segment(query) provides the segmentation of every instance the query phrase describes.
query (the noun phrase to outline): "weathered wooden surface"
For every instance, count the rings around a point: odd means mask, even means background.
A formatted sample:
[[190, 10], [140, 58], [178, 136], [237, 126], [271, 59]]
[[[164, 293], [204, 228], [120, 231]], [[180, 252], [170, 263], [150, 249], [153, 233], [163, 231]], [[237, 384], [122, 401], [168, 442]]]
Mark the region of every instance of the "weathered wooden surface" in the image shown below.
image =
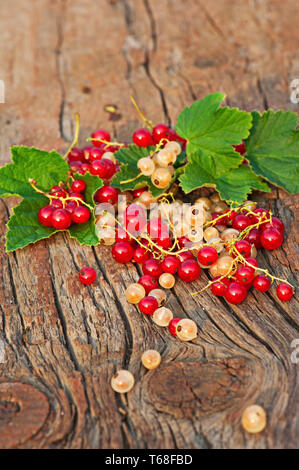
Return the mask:
[[[181, 344], [124, 301], [124, 288], [139, 276], [134, 266], [121, 266], [111, 263], [110, 248], [82, 248], [63, 234], [10, 255], [4, 253], [5, 222], [15, 201], [0, 200], [1, 241], [0, 338], [5, 344], [5, 362], [0, 364], [0, 447], [87, 448], [211, 448], [296, 448], [298, 436], [298, 366], [291, 361], [291, 341], [298, 337], [298, 299], [286, 304], [278, 302], [272, 290], [268, 295], [252, 292], [240, 307], [228, 306], [208, 293], [193, 299], [189, 293], [205, 284], [205, 276], [193, 286], [177, 283], [169, 298], [169, 305], [178, 315], [193, 318], [201, 329], [195, 344]], [[290, 81], [299, 76], [298, 20], [299, 5], [296, 0], [217, 1], [181, 0], [71, 0], [12, 1], [1, 4], [0, 78], [6, 83], [6, 104], [0, 104], [1, 162], [9, 162], [9, 145], [20, 144], [65, 150], [73, 132], [73, 113], [80, 112], [82, 141], [98, 126], [108, 127], [119, 138], [127, 136], [137, 123], [137, 116], [128, 99], [132, 93], [150, 120], [172, 122], [183, 106], [211, 91], [226, 91], [228, 103], [249, 109], [271, 107], [299, 110], [290, 101]], [[275, 190], [269, 199], [274, 210], [286, 224], [286, 239], [282, 248], [270, 254], [260, 254], [260, 262], [295, 284], [298, 271], [298, 198]], [[244, 406], [254, 402], [261, 404], [267, 411], [268, 427], [258, 436], [246, 435], [239, 424]], [[109, 383], [113, 371], [120, 365], [128, 367], [136, 377], [135, 389], [124, 398], [113, 393]], [[158, 348], [164, 361], [158, 370], [146, 373], [139, 362], [144, 348]], [[78, 282], [77, 269], [87, 263], [98, 271], [98, 281], [92, 287], [84, 287]], [[117, 105], [122, 117], [113, 123], [103, 108], [111, 103]]]

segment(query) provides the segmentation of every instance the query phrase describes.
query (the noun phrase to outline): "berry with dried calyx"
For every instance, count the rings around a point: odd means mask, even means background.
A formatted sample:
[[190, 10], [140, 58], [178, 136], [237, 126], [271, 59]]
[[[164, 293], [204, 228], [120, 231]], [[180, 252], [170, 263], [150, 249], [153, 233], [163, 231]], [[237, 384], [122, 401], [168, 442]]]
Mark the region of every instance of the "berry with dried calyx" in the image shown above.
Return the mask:
[[91, 267], [87, 267], [89, 266], [82, 268], [81, 268], [79, 272], [79, 278], [80, 282], [86, 285], [90, 285], [91, 283], [95, 281], [96, 277], [96, 271]]
[[195, 322], [193, 320], [185, 318], [186, 319], [182, 319], [177, 323], [176, 328], [176, 332], [179, 339], [183, 341], [190, 341], [194, 340], [197, 336], [197, 326]]
[[122, 369], [122, 370], [117, 371], [113, 376], [111, 380], [111, 386], [115, 392], [120, 393], [126, 393], [130, 391], [133, 388], [135, 381], [133, 374], [127, 370]]
[[266, 415], [265, 410], [260, 406], [255, 404], [250, 406], [249, 406], [243, 411], [242, 418], [242, 425], [245, 430], [250, 433], [259, 433], [265, 428], [266, 424]]

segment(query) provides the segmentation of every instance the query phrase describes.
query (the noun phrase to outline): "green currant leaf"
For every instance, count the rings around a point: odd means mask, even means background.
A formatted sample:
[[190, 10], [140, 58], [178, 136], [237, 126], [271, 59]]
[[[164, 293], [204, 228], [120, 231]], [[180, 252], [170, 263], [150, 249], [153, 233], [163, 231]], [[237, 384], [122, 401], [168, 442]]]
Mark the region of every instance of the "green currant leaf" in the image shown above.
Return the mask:
[[187, 157], [199, 151], [201, 155], [208, 157], [213, 168], [213, 173], [215, 178], [230, 169], [238, 167], [242, 161], [242, 156], [234, 150], [233, 145], [241, 144], [243, 139], [248, 137], [252, 119], [249, 113], [233, 108], [226, 107], [218, 108], [226, 95], [219, 93], [214, 93], [207, 96], [201, 100], [193, 103], [190, 107], [186, 107], [178, 116], [176, 130], [179, 135], [187, 140]]
[[270, 188], [258, 176], [254, 174], [248, 166], [242, 165], [239, 167], [234, 169], [230, 169], [226, 172], [221, 174], [220, 176], [216, 176], [214, 171], [212, 157], [202, 157], [199, 153], [195, 153], [190, 157], [190, 161], [188, 165], [186, 165], [185, 172], [179, 178], [180, 184], [184, 192], [188, 193], [202, 186], [212, 186], [219, 192], [220, 196], [223, 200], [241, 203], [246, 199], [248, 194], [254, 189], [270, 192]]
[[299, 130], [295, 130], [298, 124], [298, 117], [296, 113], [289, 111], [277, 111], [269, 110], [261, 114], [256, 111], [252, 112], [253, 120], [253, 126], [250, 134], [245, 143], [247, 153], [246, 157], [255, 173], [263, 177], [268, 181], [280, 187], [293, 194], [299, 192]]
[[84, 192], [85, 200], [92, 208], [90, 219], [86, 223], [82, 224], [73, 224], [68, 230], [71, 237], [74, 238], [81, 244], [92, 246], [98, 245], [100, 241], [97, 235], [95, 223], [96, 221], [94, 213], [94, 210], [96, 206], [94, 200], [94, 195], [98, 189], [103, 186], [103, 182], [98, 176], [94, 176], [89, 173], [84, 174], [86, 175], [75, 174], [73, 178], [83, 180], [86, 184], [86, 188]]
[[[151, 178], [142, 175], [136, 178], [140, 173], [137, 164], [140, 159], [148, 156], [155, 147], [148, 147], [146, 148], [140, 147], [132, 143], [128, 148], [123, 148], [116, 152], [115, 155], [117, 159], [121, 164], [121, 169], [114, 177], [111, 184], [122, 191], [129, 190], [133, 190], [141, 187], [148, 186], [149, 189], [154, 197], [156, 197], [164, 193], [167, 189], [159, 189], [154, 186], [151, 181]], [[124, 184], [125, 181], [130, 181]]]

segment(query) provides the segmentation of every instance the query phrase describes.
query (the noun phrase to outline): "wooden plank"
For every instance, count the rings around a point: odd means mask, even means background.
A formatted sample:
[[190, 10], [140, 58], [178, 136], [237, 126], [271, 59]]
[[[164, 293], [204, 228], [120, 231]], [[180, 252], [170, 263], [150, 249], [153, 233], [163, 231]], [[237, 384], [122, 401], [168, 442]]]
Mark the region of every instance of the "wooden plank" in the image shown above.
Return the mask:
[[[193, 318], [201, 328], [195, 344], [182, 344], [141, 315], [135, 307], [123, 301], [126, 285], [139, 277], [134, 265], [121, 267], [111, 262], [110, 249], [80, 247], [63, 234], [10, 255], [4, 252], [4, 236], [1, 237], [0, 338], [5, 344], [5, 362], [0, 365], [0, 447], [117, 448], [234, 448], [289, 448], [297, 445], [298, 421], [295, 411], [298, 400], [297, 365], [291, 362], [291, 341], [298, 337], [298, 298], [285, 305], [278, 301], [272, 291], [267, 295], [253, 292], [240, 307], [230, 306], [207, 293], [194, 298], [189, 294], [206, 282], [205, 276], [191, 287], [178, 281], [167, 302], [177, 315]], [[6, 45], [0, 49], [0, 78], [6, 83], [6, 104], [0, 104], [1, 162], [9, 162], [9, 145], [22, 144], [65, 150], [73, 132], [73, 113], [80, 112], [82, 144], [91, 131], [101, 125], [113, 131], [117, 138], [128, 138], [139, 122], [129, 99], [131, 93], [151, 120], [173, 122], [182, 107], [209, 92], [219, 90], [227, 92], [227, 103], [247, 109], [273, 107], [299, 110], [289, 99], [289, 82], [298, 75], [298, 5], [296, 1], [217, 1], [116, 0], [98, 3], [87, 0], [44, 0], [28, 3], [18, 0], [3, 6], [0, 21], [2, 39]], [[269, 197], [256, 195], [266, 207], [268, 202], [286, 224], [286, 239], [282, 248], [273, 253], [260, 255], [260, 263], [275, 274], [295, 283], [298, 275], [298, 198], [275, 190]], [[258, 437], [245, 434], [239, 423], [244, 406], [253, 402], [259, 402], [267, 410], [268, 426]], [[127, 397], [116, 396], [108, 383], [118, 365], [130, 368], [136, 378], [136, 386]], [[145, 372], [139, 361], [142, 351], [148, 347], [161, 350], [164, 362], [157, 371]], [[91, 287], [82, 287], [77, 278], [78, 267], [88, 263], [98, 271], [98, 280]], [[15, 201], [0, 201], [1, 234], [5, 234], [5, 223]], [[103, 107], [111, 103], [117, 105], [121, 118], [112, 122]], [[31, 409], [31, 401], [39, 401], [39, 408]]]

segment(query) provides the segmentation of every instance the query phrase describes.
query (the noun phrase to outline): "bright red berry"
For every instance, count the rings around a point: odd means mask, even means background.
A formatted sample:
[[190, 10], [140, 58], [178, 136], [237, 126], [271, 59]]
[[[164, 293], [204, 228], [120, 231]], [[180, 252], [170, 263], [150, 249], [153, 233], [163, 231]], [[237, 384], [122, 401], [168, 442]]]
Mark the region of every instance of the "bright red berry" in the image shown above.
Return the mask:
[[90, 213], [87, 207], [83, 206], [78, 206], [73, 210], [72, 215], [72, 221], [79, 224], [84, 223], [88, 221], [90, 217]]
[[226, 292], [225, 294], [225, 298], [229, 303], [234, 304], [239, 304], [243, 301], [244, 301], [247, 295], [247, 288], [237, 282], [232, 282], [228, 287]]
[[60, 186], [56, 185], [57, 186], [53, 186], [50, 190], [50, 194], [57, 197], [61, 197], [61, 198], [65, 197], [67, 193], [65, 189]]
[[232, 227], [237, 230], [241, 232], [250, 225], [250, 219], [245, 215], [239, 214], [235, 216], [232, 222]]
[[160, 235], [160, 236], [155, 239], [156, 244], [165, 249], [169, 248], [171, 244], [171, 240], [169, 235], [168, 232], [165, 232]]
[[41, 208], [38, 213], [38, 219], [41, 224], [45, 226], [50, 227], [52, 226], [52, 220], [51, 220], [53, 212], [56, 209], [52, 206], [45, 206]]
[[[105, 130], [103, 129], [99, 129], [97, 130], [91, 134], [91, 137], [94, 139], [99, 139], [103, 141], [109, 142], [111, 141], [111, 137], [109, 133]], [[101, 147], [102, 143], [102, 142], [98, 140], [92, 140], [93, 145], [96, 147]]]
[[155, 144], [159, 144], [162, 139], [168, 139], [169, 133], [169, 127], [162, 123], [161, 124], [157, 124], [153, 129], [152, 134], [154, 141]]
[[155, 297], [151, 296], [147, 296], [142, 299], [141, 300], [138, 305], [139, 308], [141, 312], [147, 315], [153, 315], [153, 314], [157, 309], [159, 305], [157, 300]]
[[177, 238], [178, 245], [180, 249], [185, 248], [191, 247], [193, 244], [189, 239], [188, 237], [184, 236]]
[[142, 231], [146, 224], [147, 216], [145, 210], [140, 206], [136, 204], [131, 204], [126, 208], [125, 215], [125, 225], [128, 231], [133, 234], [137, 233], [141, 231]]
[[63, 230], [67, 229], [71, 224], [72, 220], [71, 216], [67, 210], [63, 209], [57, 209], [53, 211], [51, 219], [52, 226], [56, 228], [56, 229]]
[[293, 287], [286, 283], [282, 283], [277, 286], [276, 290], [278, 298], [282, 301], [288, 301], [292, 298], [294, 291]]
[[180, 264], [180, 261], [178, 257], [170, 255], [169, 255], [165, 257], [162, 262], [162, 266], [163, 272], [168, 273], [175, 274]]
[[261, 237], [261, 243], [264, 248], [268, 250], [273, 250], [281, 246], [281, 245], [283, 241], [283, 237], [282, 235], [277, 229], [273, 228], [270, 228], [263, 231]]
[[267, 229], [274, 228], [280, 232], [282, 234], [284, 233], [285, 227], [283, 222], [278, 218], [273, 216], [272, 219], [272, 224], [270, 221], [265, 223], [261, 225], [261, 230], [263, 231]]
[[221, 276], [219, 276], [213, 279], [213, 283], [211, 284], [210, 289], [213, 294], [217, 296], [224, 296], [230, 283], [229, 279], [225, 278], [223, 278], [220, 280], [218, 281], [217, 279]]
[[144, 288], [147, 294], [154, 289], [157, 289], [158, 287], [158, 282], [156, 279], [149, 275], [144, 275], [139, 278], [138, 283], [142, 285]]
[[90, 163], [96, 160], [100, 160], [102, 157], [104, 153], [104, 149], [100, 148], [93, 148], [90, 150], [89, 157], [89, 161]]
[[125, 242], [118, 242], [113, 245], [112, 250], [112, 255], [115, 260], [120, 263], [128, 263], [133, 257], [134, 253], [134, 249], [131, 243], [127, 242], [123, 241]]
[[90, 173], [93, 175], [97, 175], [101, 178], [105, 179], [109, 179], [114, 175], [115, 171], [115, 165], [110, 160], [106, 159], [100, 159], [102, 160], [97, 160], [93, 161], [90, 165]]
[[86, 162], [82, 162], [81, 167], [78, 171], [78, 172], [80, 175], [84, 175], [86, 172], [90, 171], [90, 164]]
[[72, 201], [68, 201], [65, 206], [65, 210], [69, 212], [71, 214], [72, 214], [74, 210], [78, 205], [76, 201], [70, 200]]
[[207, 246], [199, 250], [198, 255], [198, 260], [201, 265], [206, 266], [210, 266], [216, 263], [218, 259], [218, 254], [215, 248]]
[[95, 201], [99, 203], [106, 203], [111, 204], [113, 205], [117, 203], [118, 197], [118, 190], [112, 186], [108, 185], [104, 185], [106, 186], [101, 187], [96, 193], [94, 197]]
[[67, 157], [69, 162], [80, 161], [82, 161], [84, 157], [84, 153], [82, 149], [76, 148], [75, 147], [68, 153]]
[[262, 233], [260, 229], [254, 228], [253, 228], [246, 237], [245, 240], [249, 242], [250, 244], [254, 244], [257, 249], [259, 249], [261, 246], [261, 239], [260, 241], [261, 233]]
[[[258, 267], [258, 263], [256, 259], [251, 257], [246, 257], [245, 260], [252, 266], [248, 266], [251, 267], [253, 266], [257, 268]], [[247, 267], [247, 264], [246, 265]]]
[[160, 261], [156, 260], [158, 259], [150, 258], [143, 263], [142, 268], [143, 274], [147, 274], [157, 279], [158, 279], [163, 272], [162, 266]]
[[133, 134], [132, 139], [135, 144], [141, 147], [147, 147], [153, 144], [153, 139], [151, 134], [149, 130], [144, 128], [136, 130]]
[[92, 267], [88, 267], [88, 266], [82, 268], [79, 273], [79, 279], [83, 284], [88, 285], [95, 281], [96, 277], [96, 272]]
[[74, 180], [71, 187], [73, 193], [74, 192], [79, 192], [79, 193], [84, 191], [86, 187], [86, 185], [85, 181], [78, 179], [76, 180]]
[[132, 194], [133, 198], [139, 198], [143, 192], [145, 192], [147, 189], [147, 187], [141, 187], [143, 188], [139, 188], [132, 191]]
[[176, 330], [178, 322], [182, 319], [177, 317], [175, 318], [173, 318], [169, 323], [168, 327], [171, 334], [175, 337], [177, 336], [177, 332]]
[[84, 201], [84, 197], [81, 193], [75, 192], [70, 191], [69, 193], [69, 197], [72, 198], [76, 198], [81, 200]]
[[134, 261], [139, 264], [142, 264], [150, 258], [150, 252], [148, 251], [144, 248], [140, 246], [138, 246], [135, 250], [133, 258]]
[[59, 199], [52, 199], [50, 204], [54, 209], [58, 209], [63, 208], [63, 204], [61, 200]]
[[245, 258], [250, 256], [251, 252], [251, 246], [249, 242], [245, 240], [240, 240], [235, 243], [235, 247], [238, 252]]
[[201, 269], [198, 263], [193, 259], [192, 261], [191, 259], [185, 261], [181, 263], [178, 269], [178, 274], [181, 279], [186, 282], [192, 282], [199, 278], [201, 274]]
[[149, 236], [153, 239], [155, 239], [159, 238], [162, 234], [163, 233], [168, 233], [168, 226], [164, 223], [163, 223], [161, 219], [157, 218], [152, 218], [147, 224], [147, 232]]
[[194, 256], [192, 252], [188, 250], [188, 251], [183, 252], [178, 255], [178, 256], [180, 263], [180, 264], [184, 262], [185, 261], [190, 260], [194, 260]]
[[243, 266], [239, 268], [238, 268], [235, 274], [235, 275], [237, 282], [238, 282], [246, 287], [250, 286], [254, 278], [254, 269], [248, 266]]
[[84, 161], [87, 162], [91, 161], [90, 157], [91, 151], [92, 151], [94, 147], [90, 146], [86, 146], [82, 148], [84, 155]]
[[271, 285], [271, 283], [270, 279], [266, 276], [261, 274], [262, 275], [257, 275], [254, 279], [253, 284], [254, 288], [261, 292], [264, 292], [268, 291]]

